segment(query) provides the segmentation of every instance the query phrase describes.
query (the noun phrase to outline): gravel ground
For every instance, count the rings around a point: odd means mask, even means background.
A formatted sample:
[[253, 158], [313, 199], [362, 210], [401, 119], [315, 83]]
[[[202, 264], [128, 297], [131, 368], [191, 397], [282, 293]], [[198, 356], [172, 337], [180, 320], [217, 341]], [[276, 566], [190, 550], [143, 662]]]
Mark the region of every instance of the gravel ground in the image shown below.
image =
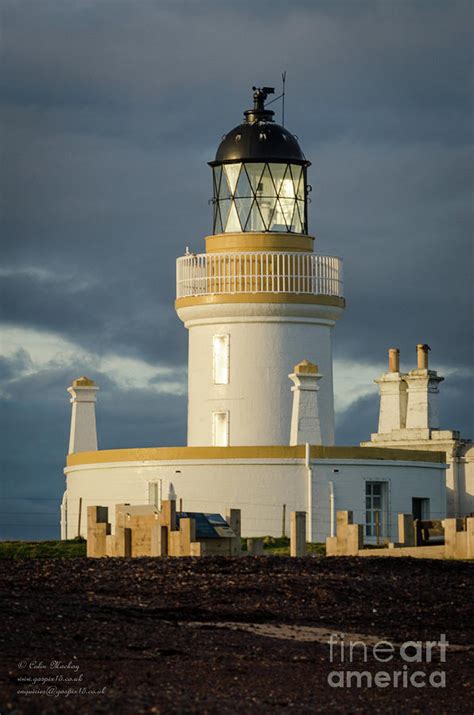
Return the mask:
[[[474, 696], [474, 563], [403, 559], [312, 558], [298, 559], [266, 556], [237, 559], [210, 557], [199, 559], [49, 559], [1, 560], [0, 565], [3, 614], [0, 698], [0, 713], [225, 713], [277, 713], [289, 710], [298, 713], [473, 713]], [[406, 641], [438, 641], [444, 633], [449, 644], [443, 663], [439, 646], [433, 646], [431, 663], [423, 649], [421, 662], [407, 662], [417, 652], [411, 647], [402, 658], [399, 647]], [[394, 651], [379, 652], [380, 661], [373, 655], [373, 643], [383, 638], [391, 643]], [[328, 636], [332, 632], [337, 643], [331, 663]], [[388, 673], [377, 682], [368, 683], [380, 670]], [[363, 642], [354, 648], [351, 662], [349, 644], [357, 639]], [[344, 633], [344, 663], [339, 646]], [[418, 685], [409, 682], [415, 670]]]

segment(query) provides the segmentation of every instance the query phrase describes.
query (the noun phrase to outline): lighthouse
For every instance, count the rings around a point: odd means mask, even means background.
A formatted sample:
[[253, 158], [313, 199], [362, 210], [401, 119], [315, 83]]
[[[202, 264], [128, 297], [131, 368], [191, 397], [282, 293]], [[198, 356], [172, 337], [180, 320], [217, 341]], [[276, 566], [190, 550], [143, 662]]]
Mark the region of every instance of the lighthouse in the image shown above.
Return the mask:
[[240, 509], [243, 536], [278, 536], [288, 532], [290, 512], [306, 512], [307, 542], [321, 541], [334, 534], [337, 510], [361, 523], [367, 544], [380, 539], [397, 540], [398, 513], [412, 514], [413, 504], [423, 505], [423, 514], [442, 519], [446, 513], [445, 454], [437, 451], [434, 436], [430, 452], [410, 448], [403, 435], [419, 439], [420, 427], [433, 418], [433, 395], [440, 378], [427, 369], [427, 345], [420, 345], [420, 369], [399, 375], [398, 350], [392, 350], [389, 374], [381, 377], [383, 440], [404, 438], [399, 445], [335, 446], [334, 441], [334, 414], [331, 333], [345, 308], [341, 259], [316, 253], [315, 238], [308, 233], [308, 162], [295, 136], [274, 121], [274, 113], [264, 105], [273, 88], [254, 88], [253, 107], [244, 112], [244, 121], [224, 136], [211, 163], [213, 183], [213, 233], [205, 238], [205, 251], [196, 255], [188, 250], [177, 261], [176, 312], [188, 331], [188, 444], [140, 448], [129, 444], [119, 449], [98, 448], [95, 417], [97, 384], [85, 376], [73, 381], [69, 389], [72, 406], [70, 441], [65, 471], [66, 483], [61, 515], [63, 539], [87, 534], [87, 516], [81, 506], [108, 506], [112, 529], [116, 528], [115, 516], [125, 507], [144, 506], [160, 510], [163, 493], [177, 496], [187, 513], [225, 514], [229, 508]]
[[319, 427], [308, 441], [314, 444], [334, 445], [334, 407], [331, 339], [333, 327], [344, 311], [342, 264], [340, 258], [314, 253], [315, 238], [308, 233], [308, 162], [294, 134], [274, 121], [274, 112], [265, 107], [265, 103], [273, 88], [253, 88], [253, 107], [244, 112], [244, 121], [223, 136], [211, 165], [213, 177], [213, 234], [205, 238], [205, 253], [187, 254], [177, 260], [177, 313], [189, 332], [188, 373], [188, 446], [288, 445], [293, 412], [289, 376], [302, 359], [318, 365], [320, 372], [318, 398]]

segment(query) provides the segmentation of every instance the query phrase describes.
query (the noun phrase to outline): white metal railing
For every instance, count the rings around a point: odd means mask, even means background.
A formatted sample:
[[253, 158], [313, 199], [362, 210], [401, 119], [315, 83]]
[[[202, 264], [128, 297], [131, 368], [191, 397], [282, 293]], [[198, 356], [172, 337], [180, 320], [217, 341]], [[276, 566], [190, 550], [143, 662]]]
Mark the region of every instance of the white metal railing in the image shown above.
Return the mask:
[[343, 289], [342, 260], [336, 257], [304, 253], [276, 252], [252, 252], [201, 254], [188, 254], [177, 259], [177, 298], [214, 294], [257, 293], [286, 293], [320, 295], [343, 297]]

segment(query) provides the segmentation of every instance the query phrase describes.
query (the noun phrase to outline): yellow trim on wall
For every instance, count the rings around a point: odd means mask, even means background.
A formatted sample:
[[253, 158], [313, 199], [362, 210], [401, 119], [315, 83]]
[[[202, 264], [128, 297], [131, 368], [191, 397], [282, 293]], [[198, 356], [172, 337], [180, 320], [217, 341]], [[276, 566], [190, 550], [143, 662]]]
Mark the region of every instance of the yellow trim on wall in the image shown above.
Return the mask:
[[204, 239], [206, 243], [206, 252], [209, 253], [253, 251], [280, 251], [303, 252], [312, 252], [313, 248], [314, 237], [301, 234], [275, 233], [226, 233], [208, 236]]
[[333, 306], [344, 308], [346, 299], [334, 296], [286, 293], [236, 293], [234, 294], [211, 294], [207, 295], [191, 296], [180, 298], [175, 301], [175, 309], [196, 305], [208, 305], [238, 303], [280, 303], [303, 304], [315, 304]]
[[[146, 461], [166, 461], [241, 459], [303, 459], [305, 455], [305, 445], [296, 446], [250, 446], [228, 447], [174, 447], [140, 448], [109, 450], [102, 450], [75, 453], [67, 455], [67, 467], [89, 464]], [[330, 447], [320, 446], [311, 446], [311, 455], [313, 459], [367, 460], [410, 461], [445, 463], [445, 452], [429, 452], [418, 450], [407, 450], [401, 449], [351, 446], [347, 447], [334, 446]]]
[[311, 457], [319, 459], [363, 460], [368, 459], [391, 461], [412, 461], [446, 463], [446, 455], [444, 451], [431, 452], [420, 450], [408, 450], [396, 448], [388, 448], [345, 446], [311, 446]]

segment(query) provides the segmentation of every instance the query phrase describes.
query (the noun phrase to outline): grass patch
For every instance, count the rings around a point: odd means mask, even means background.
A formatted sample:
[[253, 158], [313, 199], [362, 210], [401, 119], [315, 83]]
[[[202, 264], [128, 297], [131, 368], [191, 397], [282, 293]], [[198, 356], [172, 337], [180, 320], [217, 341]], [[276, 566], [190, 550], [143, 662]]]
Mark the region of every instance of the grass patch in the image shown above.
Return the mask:
[[[86, 556], [86, 540], [79, 538], [63, 541], [58, 540], [54, 541], [31, 542], [25, 541], [0, 541], [0, 558], [6, 559], [43, 558], [73, 558]], [[264, 553], [270, 555], [290, 556], [290, 539], [285, 537], [275, 537], [267, 536], [263, 538], [264, 544]], [[307, 543], [305, 552], [309, 555], [325, 556], [325, 545], [321, 543]], [[246, 539], [242, 539], [242, 551], [247, 552]]]
[[0, 542], [0, 558], [22, 559], [25, 558], [70, 558], [86, 556], [86, 541], [80, 537], [72, 540], [62, 541], [52, 541], [30, 542], [24, 541], [4, 541]]
[[[290, 556], [290, 539], [287, 537], [277, 537], [268, 536], [263, 537], [264, 549], [264, 554], [273, 555]], [[321, 543], [306, 543], [306, 554], [311, 555], [325, 556], [326, 552], [325, 544]], [[247, 550], [246, 538], [242, 538], [242, 551], [246, 552]]]

